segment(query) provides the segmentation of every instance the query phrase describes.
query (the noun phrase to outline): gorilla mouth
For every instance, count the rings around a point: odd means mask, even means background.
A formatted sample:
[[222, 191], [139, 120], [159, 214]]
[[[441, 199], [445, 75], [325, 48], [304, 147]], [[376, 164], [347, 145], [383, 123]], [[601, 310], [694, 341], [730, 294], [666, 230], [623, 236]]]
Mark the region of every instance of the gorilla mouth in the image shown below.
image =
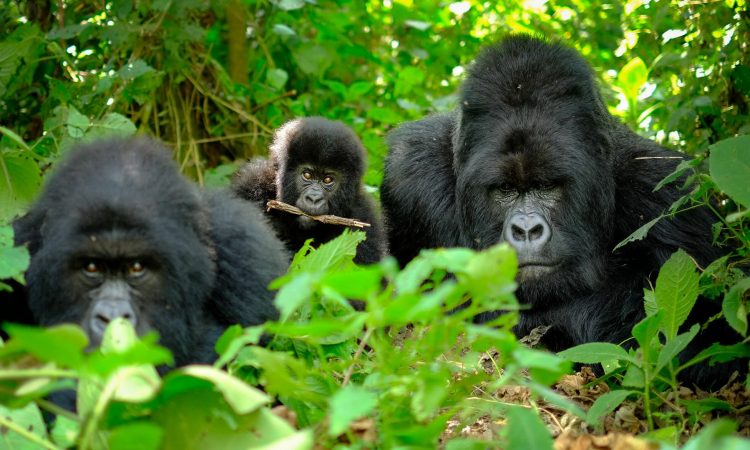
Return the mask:
[[300, 227], [304, 229], [306, 229], [310, 228], [315, 225], [316, 221], [310, 217], [306, 216], [299, 216], [297, 220]]
[[523, 280], [535, 279], [554, 272], [560, 264], [557, 262], [520, 262], [518, 268], [518, 275], [522, 281]]

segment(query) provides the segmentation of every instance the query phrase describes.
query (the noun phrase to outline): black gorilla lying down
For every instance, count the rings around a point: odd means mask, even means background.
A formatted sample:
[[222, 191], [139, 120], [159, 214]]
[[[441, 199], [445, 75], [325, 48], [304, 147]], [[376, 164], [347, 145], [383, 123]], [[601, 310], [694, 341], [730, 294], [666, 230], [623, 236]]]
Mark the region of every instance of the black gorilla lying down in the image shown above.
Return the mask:
[[86, 331], [93, 345], [99, 344], [106, 325], [117, 316], [131, 321], [139, 334], [152, 330], [159, 331], [160, 343], [172, 351], [177, 365], [212, 361], [216, 356], [212, 346], [224, 328], [231, 324], [253, 325], [278, 317], [267, 284], [285, 272], [288, 262], [286, 251], [265, 222], [260, 210], [225, 193], [203, 193], [181, 176], [163, 145], [147, 139], [107, 140], [81, 146], [59, 165], [49, 179], [44, 192], [29, 212], [14, 223], [17, 244], [28, 243], [32, 261], [26, 275], [27, 284], [26, 299], [32, 323], [47, 326], [65, 322], [78, 324]]
[[[359, 264], [368, 264], [377, 262], [384, 256], [386, 247], [381, 222], [372, 200], [364, 190], [362, 183], [365, 167], [366, 152], [356, 135], [341, 122], [315, 117], [292, 120], [277, 130], [270, 151], [270, 160], [254, 160], [242, 167], [235, 175], [232, 182], [232, 188], [239, 197], [258, 203], [264, 208], [267, 201], [273, 199], [294, 205], [310, 215], [330, 214], [359, 220], [372, 224], [364, 230], [367, 238], [358, 248], [354, 261]], [[340, 235], [343, 230], [343, 226], [320, 223], [308, 217], [292, 215], [272, 209], [269, 214], [274, 227], [291, 252], [299, 250], [307, 239], [312, 238], [315, 244], [322, 244]]]
[[[629, 337], [632, 326], [644, 317], [643, 290], [655, 277], [661, 264], [679, 248], [683, 248], [703, 266], [721, 254], [711, 243], [712, 216], [703, 208], [682, 213], [672, 219], [659, 221], [646, 238], [612, 252], [617, 243], [668, 208], [680, 195], [672, 185], [653, 193], [654, 186], [675, 168], [681, 156], [633, 133], [608, 113], [586, 62], [572, 49], [525, 36], [513, 36], [480, 53], [462, 87], [458, 110], [400, 126], [390, 137], [390, 149], [381, 194], [392, 253], [403, 266], [423, 248], [450, 246], [482, 248], [505, 240], [517, 250], [519, 265], [517, 298], [531, 308], [522, 312], [516, 333], [523, 336], [538, 325], [552, 325], [543, 342], [554, 351], [593, 341], [623, 342]], [[682, 358], [718, 341], [735, 344], [740, 338], [721, 320], [704, 329]], [[684, 378], [706, 387], [726, 379], [736, 365], [691, 368]], [[689, 321], [705, 321], [711, 314], [711, 303], [701, 299]]]

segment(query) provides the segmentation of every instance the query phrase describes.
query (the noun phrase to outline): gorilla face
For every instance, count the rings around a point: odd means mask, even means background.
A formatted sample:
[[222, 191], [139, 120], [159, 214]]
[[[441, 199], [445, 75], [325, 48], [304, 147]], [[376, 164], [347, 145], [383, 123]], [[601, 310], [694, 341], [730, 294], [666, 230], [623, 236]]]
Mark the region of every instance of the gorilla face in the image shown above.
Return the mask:
[[[331, 203], [336, 196], [339, 186], [340, 175], [336, 170], [311, 164], [302, 164], [293, 169], [289, 176], [296, 180], [296, 186], [284, 201], [295, 205], [306, 213], [314, 216], [327, 214], [332, 210]], [[299, 216], [298, 223], [303, 228], [309, 228], [316, 222], [305, 216]]]
[[550, 290], [574, 291], [594, 287], [601, 278], [607, 251], [601, 243], [609, 242], [614, 194], [608, 162], [572, 123], [560, 119], [556, 124], [554, 115], [544, 114], [542, 110], [524, 111], [523, 117], [512, 109], [509, 115], [468, 113], [469, 118], [465, 123], [482, 124], [481, 130], [470, 131], [474, 139], [465, 142], [468, 157], [460, 163], [457, 181], [457, 197], [464, 229], [468, 232], [469, 245], [479, 249], [505, 240], [516, 249], [519, 261], [519, 280], [527, 301], [542, 302]]

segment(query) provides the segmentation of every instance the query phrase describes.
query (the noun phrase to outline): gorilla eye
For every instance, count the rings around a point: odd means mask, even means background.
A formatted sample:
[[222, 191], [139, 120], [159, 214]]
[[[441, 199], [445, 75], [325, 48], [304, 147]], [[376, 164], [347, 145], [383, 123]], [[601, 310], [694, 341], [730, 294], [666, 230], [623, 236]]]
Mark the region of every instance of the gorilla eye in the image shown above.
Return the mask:
[[329, 185], [333, 183], [334, 182], [334, 178], [332, 176], [328, 175], [323, 179], [323, 183], [327, 185]]
[[555, 188], [555, 184], [551, 182], [541, 182], [537, 185], [537, 189], [543, 191], [549, 191], [554, 189]]
[[304, 172], [303, 170], [302, 176], [304, 179], [309, 181], [310, 180], [313, 178], [312, 173], [309, 171], [305, 170]]
[[128, 275], [134, 277], [142, 276], [145, 271], [145, 269], [143, 265], [138, 261], [134, 261], [128, 265]]
[[97, 275], [99, 272], [99, 268], [94, 262], [90, 261], [84, 265], [83, 270], [87, 275]]
[[510, 193], [514, 191], [514, 188], [511, 183], [505, 182], [504, 182], [497, 188], [503, 193]]

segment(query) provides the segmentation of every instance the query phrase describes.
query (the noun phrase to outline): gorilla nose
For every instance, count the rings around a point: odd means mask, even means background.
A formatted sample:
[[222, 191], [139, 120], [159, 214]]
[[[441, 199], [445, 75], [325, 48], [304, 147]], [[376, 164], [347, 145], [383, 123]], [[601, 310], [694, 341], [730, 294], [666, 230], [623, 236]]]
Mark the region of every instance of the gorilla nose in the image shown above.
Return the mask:
[[304, 195], [304, 201], [309, 205], [316, 208], [321, 207], [324, 201], [325, 201], [324, 196], [317, 193], [309, 193]]
[[109, 323], [116, 318], [122, 318], [130, 322], [135, 328], [137, 325], [137, 320], [135, 312], [130, 302], [121, 300], [99, 300], [94, 307], [91, 316], [91, 328], [94, 333], [99, 336], [103, 335], [104, 331]]
[[545, 219], [537, 214], [525, 214], [519, 213], [513, 215], [506, 225], [504, 236], [505, 240], [518, 250], [538, 251], [548, 242], [551, 236], [551, 231], [549, 226]]

